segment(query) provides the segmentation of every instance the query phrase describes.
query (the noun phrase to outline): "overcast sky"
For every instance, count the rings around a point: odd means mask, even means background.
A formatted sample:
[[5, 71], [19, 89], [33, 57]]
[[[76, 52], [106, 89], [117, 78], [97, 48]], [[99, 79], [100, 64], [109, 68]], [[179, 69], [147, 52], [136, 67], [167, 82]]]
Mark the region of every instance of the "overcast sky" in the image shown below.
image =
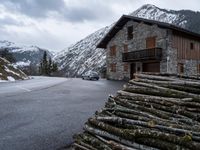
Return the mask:
[[123, 14], [128, 14], [132, 12], [140, 7], [145, 4], [152, 4], [162, 8], [173, 9], [177, 10], [184, 9], [189, 9], [197, 11], [200, 11], [200, 4], [199, 0], [188, 0], [190, 1], [182, 0], [0, 0], [0, 40], [7, 40], [18, 43], [29, 45], [36, 45], [40, 47], [56, 51], [59, 51], [78, 41], [97, 30], [103, 27], [111, 24], [119, 18]]

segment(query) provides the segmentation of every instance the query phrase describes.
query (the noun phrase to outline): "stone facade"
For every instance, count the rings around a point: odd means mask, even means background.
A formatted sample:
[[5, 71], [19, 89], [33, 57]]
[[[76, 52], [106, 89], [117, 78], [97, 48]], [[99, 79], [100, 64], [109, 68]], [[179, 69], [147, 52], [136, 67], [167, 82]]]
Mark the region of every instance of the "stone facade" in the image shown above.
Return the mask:
[[[169, 67], [168, 72], [175, 72], [173, 66], [175, 54], [172, 48], [170, 48], [171, 45], [169, 44], [171, 40], [170, 33], [167, 29], [162, 29], [155, 25], [152, 26], [141, 23], [138, 23], [133, 21], [129, 21], [110, 41], [107, 46], [107, 78], [117, 80], [130, 79], [130, 63], [128, 62], [122, 62], [122, 54], [124, 51], [124, 44], [128, 44], [128, 52], [132, 51], [136, 51], [146, 49], [146, 38], [151, 37], [156, 37], [156, 47], [159, 47], [163, 49], [163, 56], [160, 65], [161, 72], [167, 72], [167, 64]], [[133, 26], [133, 37], [131, 40], [127, 40], [127, 27], [129, 26]], [[114, 45], [116, 45], [116, 56], [110, 56], [110, 47]], [[138, 70], [142, 71], [142, 62], [138, 61], [139, 62], [135, 62], [136, 66], [135, 68]], [[110, 69], [110, 64], [116, 64], [116, 72], [112, 72]], [[129, 69], [125, 73], [124, 68], [124, 64], [128, 64], [127, 63], [129, 64]], [[173, 58], [172, 59], [173, 60], [168, 60], [168, 65], [167, 62], [167, 57]]]
[[[134, 62], [123, 62], [122, 59], [122, 53], [124, 53], [124, 45], [128, 45], [128, 52], [142, 50], [146, 49], [146, 39], [149, 37], [156, 37], [156, 47], [162, 48], [162, 58], [160, 61], [160, 72], [163, 73], [168, 73], [177, 74], [178, 72], [178, 63], [181, 62], [177, 60], [177, 50], [173, 45], [173, 35], [172, 30], [164, 28], [161, 28], [156, 25], [150, 25], [142, 23], [143, 22], [128, 21], [123, 27], [122, 29], [118, 31], [114, 37], [108, 42], [107, 47], [107, 60], [106, 58], [107, 66], [107, 77], [108, 79], [119, 80], [126, 80], [130, 79], [131, 69], [131, 65], [130, 64]], [[197, 61], [191, 60], [184, 60], [184, 72], [185, 75], [196, 75], [198, 71], [197, 70]], [[133, 63], [135, 63], [135, 72], [139, 71], [140, 72], [144, 71], [143, 70], [142, 66], [143, 62], [144, 61], [138, 61]], [[127, 40], [127, 27], [130, 27], [128, 26], [133, 26], [133, 37], [131, 40]], [[116, 47], [116, 55], [111, 57], [110, 52], [110, 47], [111, 47], [115, 45]], [[112, 64], [116, 65], [116, 71], [112, 71], [111, 67], [111, 63]], [[128, 70], [124, 70], [124, 66], [128, 65]]]

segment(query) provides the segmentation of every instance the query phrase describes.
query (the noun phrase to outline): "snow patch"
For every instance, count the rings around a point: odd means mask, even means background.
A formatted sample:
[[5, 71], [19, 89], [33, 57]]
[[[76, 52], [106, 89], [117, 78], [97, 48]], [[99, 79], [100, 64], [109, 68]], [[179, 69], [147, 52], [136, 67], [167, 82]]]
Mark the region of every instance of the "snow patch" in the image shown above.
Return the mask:
[[19, 76], [21, 75], [11, 70], [6, 66], [3, 67], [5, 67], [5, 71], [11, 73], [15, 75]]
[[171, 10], [161, 9], [153, 5], [148, 4], [146, 5], [145, 5], [138, 9], [132, 13], [130, 15], [138, 17], [147, 19], [154, 20], [158, 21], [172, 24], [177, 25], [178, 20], [182, 20], [182, 23], [178, 24], [179, 26], [184, 27], [187, 22], [187, 21], [184, 20], [185, 16], [179, 12], [177, 11]]
[[9, 76], [7, 77], [8, 81], [15, 81], [15, 79], [13, 77]]
[[9, 82], [6, 80], [1, 80], [0, 78], [0, 82]]
[[14, 64], [12, 65], [16, 67], [21, 67], [30, 66], [31, 62], [32, 61], [29, 60], [25, 61], [19, 61]]

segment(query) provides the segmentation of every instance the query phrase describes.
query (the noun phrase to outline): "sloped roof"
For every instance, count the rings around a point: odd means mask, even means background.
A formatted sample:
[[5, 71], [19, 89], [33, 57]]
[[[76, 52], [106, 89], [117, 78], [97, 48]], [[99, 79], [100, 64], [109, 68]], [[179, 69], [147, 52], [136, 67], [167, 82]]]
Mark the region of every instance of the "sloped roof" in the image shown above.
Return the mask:
[[170, 29], [174, 31], [177, 31], [184, 34], [191, 36], [200, 40], [200, 34], [193, 32], [190, 31], [176, 26], [171, 24], [166, 23], [153, 20], [152, 20], [141, 18], [136, 17], [128, 15], [123, 15], [110, 30], [105, 36], [99, 43], [97, 46], [97, 48], [106, 48], [106, 47], [108, 43], [116, 34], [119, 30], [121, 30], [126, 23], [131, 20], [137, 22], [142, 22], [149, 25], [154, 25], [154, 24], [158, 26], [158, 27]]

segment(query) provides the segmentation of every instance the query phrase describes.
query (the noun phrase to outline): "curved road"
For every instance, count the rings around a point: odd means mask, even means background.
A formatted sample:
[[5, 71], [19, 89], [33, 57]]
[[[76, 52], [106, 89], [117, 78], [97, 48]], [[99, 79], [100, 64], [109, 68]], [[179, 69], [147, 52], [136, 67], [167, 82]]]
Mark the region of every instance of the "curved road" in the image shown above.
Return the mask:
[[118, 89], [121, 89], [124, 82], [103, 80], [97, 81], [89, 81], [71, 78], [72, 79], [49, 77], [34, 77], [33, 79], [29, 80], [5, 83], [0, 83], [0, 150], [51, 150], [60, 149], [65, 146], [71, 144], [73, 134], [81, 132], [85, 121], [86, 122], [87, 118], [94, 114], [94, 112], [103, 106], [109, 94], [115, 94]]

